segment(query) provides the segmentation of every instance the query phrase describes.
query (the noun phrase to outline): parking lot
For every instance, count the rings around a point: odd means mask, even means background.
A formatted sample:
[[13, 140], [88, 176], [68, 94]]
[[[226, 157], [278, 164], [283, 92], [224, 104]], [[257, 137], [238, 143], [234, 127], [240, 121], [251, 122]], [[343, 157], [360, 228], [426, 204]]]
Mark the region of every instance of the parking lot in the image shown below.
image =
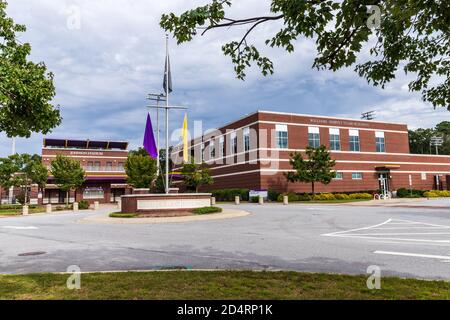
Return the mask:
[[[0, 273], [65, 272], [69, 266], [76, 265], [84, 271], [139, 270], [175, 268], [202, 269], [245, 269], [288, 270], [358, 274], [364, 274], [369, 266], [380, 266], [383, 275], [437, 279], [450, 279], [450, 217], [450, 200], [440, 200], [438, 207], [434, 201], [434, 208], [333, 205], [294, 205], [267, 204], [263, 206], [244, 204], [238, 208], [251, 212], [249, 216], [226, 220], [159, 224], [115, 225], [107, 224], [80, 224], [80, 220], [88, 216], [106, 214], [109, 209], [86, 213], [6, 218], [0, 219]], [[224, 207], [236, 208], [233, 204]]]

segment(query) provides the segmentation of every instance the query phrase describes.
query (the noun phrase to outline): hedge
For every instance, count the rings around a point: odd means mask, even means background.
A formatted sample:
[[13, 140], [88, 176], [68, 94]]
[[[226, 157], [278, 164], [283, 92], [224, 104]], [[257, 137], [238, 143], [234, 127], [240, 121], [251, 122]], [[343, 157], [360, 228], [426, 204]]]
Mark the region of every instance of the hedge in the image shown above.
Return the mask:
[[433, 191], [428, 191], [424, 193], [424, 196], [428, 198], [433, 198], [446, 197], [450, 197], [450, 191], [444, 190], [445, 191], [435, 190], [431, 190]]
[[[345, 200], [368, 200], [373, 199], [372, 194], [368, 193], [353, 193], [349, 194], [343, 193], [340, 194], [324, 193], [314, 195], [314, 200], [319, 201]], [[283, 201], [284, 196], [288, 196], [289, 203], [290, 202], [305, 201], [309, 201], [313, 200], [313, 195], [309, 194], [283, 193], [285, 194], [280, 194], [277, 200], [279, 202]]]
[[216, 190], [212, 191], [212, 195], [216, 198], [216, 201], [228, 202], [229, 201], [234, 201], [236, 196], [240, 197], [241, 201], [249, 201], [249, 194], [250, 190], [248, 189], [223, 189], [219, 190]]
[[425, 192], [426, 191], [420, 190], [415, 190], [417, 189], [410, 190], [405, 188], [401, 188], [397, 190], [397, 197], [402, 198], [411, 198], [423, 197]]
[[221, 213], [223, 210], [221, 208], [215, 207], [202, 207], [204, 208], [199, 208], [192, 210], [193, 213], [199, 215], [210, 214], [217, 213]]

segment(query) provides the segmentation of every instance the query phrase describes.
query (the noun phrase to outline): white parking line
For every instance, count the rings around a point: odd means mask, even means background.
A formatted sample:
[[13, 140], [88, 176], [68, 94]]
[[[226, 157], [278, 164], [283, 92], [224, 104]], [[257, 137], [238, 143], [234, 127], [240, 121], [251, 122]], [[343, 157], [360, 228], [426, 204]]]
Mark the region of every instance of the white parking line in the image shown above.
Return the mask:
[[32, 226], [27, 227], [19, 226], [2, 226], [1, 228], [7, 229], [20, 230], [35, 230], [39, 228]]
[[434, 255], [423, 254], [409, 253], [400, 252], [380, 251], [376, 251], [373, 253], [378, 254], [388, 255], [403, 256], [413, 257], [426, 258], [435, 259], [446, 260], [450, 260], [450, 256]]

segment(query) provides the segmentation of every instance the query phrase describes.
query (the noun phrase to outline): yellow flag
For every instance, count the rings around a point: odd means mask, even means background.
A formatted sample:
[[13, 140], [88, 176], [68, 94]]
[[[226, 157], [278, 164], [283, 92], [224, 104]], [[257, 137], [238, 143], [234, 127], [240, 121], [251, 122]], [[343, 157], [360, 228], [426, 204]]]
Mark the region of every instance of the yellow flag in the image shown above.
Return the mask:
[[184, 162], [188, 162], [189, 161], [188, 138], [188, 121], [187, 114], [185, 114], [185, 118], [184, 119], [182, 132], [183, 144], [183, 158]]

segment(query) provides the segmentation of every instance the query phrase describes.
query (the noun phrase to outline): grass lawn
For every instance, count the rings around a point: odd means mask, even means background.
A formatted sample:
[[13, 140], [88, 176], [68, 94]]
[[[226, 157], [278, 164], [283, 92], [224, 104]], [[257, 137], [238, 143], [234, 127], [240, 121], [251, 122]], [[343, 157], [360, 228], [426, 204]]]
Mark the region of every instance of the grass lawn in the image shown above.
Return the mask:
[[383, 278], [381, 284], [382, 290], [369, 290], [366, 286], [367, 276], [356, 276], [286, 272], [254, 272], [222, 271], [212, 272], [190, 271], [168, 271], [164, 272], [82, 274], [81, 279], [81, 290], [68, 290], [65, 285], [69, 275], [55, 274], [9, 275], [0, 275], [0, 299], [92, 299], [96, 300], [107, 299], [154, 299], [158, 300], [173, 299], [213, 299], [289, 299], [293, 300], [306, 299], [450, 299], [450, 283], [446, 282], [391, 278]]
[[[13, 216], [22, 215], [22, 208], [21, 206], [17, 206], [17, 208], [12, 208], [8, 207], [7, 209], [4, 209], [0, 207], [0, 216]], [[36, 206], [38, 207], [29, 208], [29, 214], [31, 214], [42, 213], [46, 211], [45, 207], [41, 206]]]

